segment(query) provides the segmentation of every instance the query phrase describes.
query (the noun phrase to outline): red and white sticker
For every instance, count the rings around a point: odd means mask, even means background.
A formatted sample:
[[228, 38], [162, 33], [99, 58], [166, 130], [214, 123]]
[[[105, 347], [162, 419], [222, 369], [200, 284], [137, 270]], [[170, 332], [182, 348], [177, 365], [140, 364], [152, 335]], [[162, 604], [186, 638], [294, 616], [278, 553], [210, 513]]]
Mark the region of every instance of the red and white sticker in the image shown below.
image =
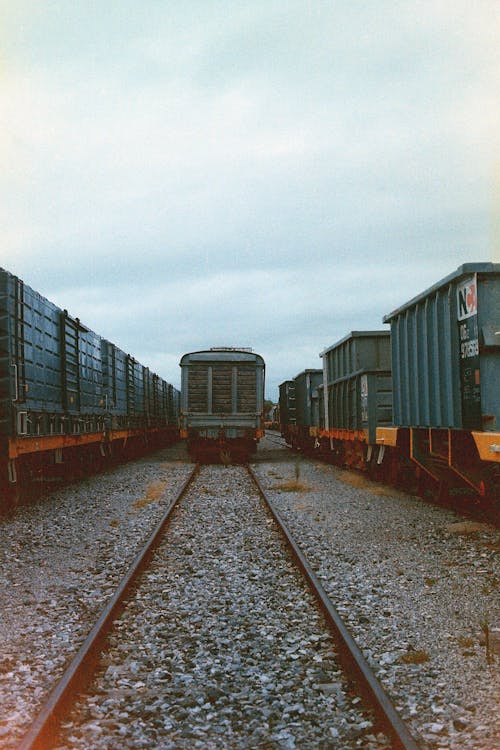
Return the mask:
[[464, 320], [477, 314], [477, 285], [476, 276], [475, 276], [461, 283], [457, 288], [457, 316], [459, 321]]

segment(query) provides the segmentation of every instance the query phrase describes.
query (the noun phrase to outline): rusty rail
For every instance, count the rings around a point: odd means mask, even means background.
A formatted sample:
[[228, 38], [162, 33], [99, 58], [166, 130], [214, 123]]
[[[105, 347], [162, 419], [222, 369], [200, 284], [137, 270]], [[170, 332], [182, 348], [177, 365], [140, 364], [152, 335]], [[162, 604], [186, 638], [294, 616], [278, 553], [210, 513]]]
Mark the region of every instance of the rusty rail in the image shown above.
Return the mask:
[[91, 631], [75, 657], [50, 695], [19, 746], [19, 750], [46, 750], [56, 742], [60, 724], [77, 692], [81, 691], [90, 680], [96, 668], [104, 641], [114, 621], [123, 609], [128, 595], [140, 574], [146, 567], [154, 551], [158, 547], [171, 514], [177, 504], [186, 492], [198, 471], [198, 464], [185, 481], [147, 541], [135, 558], [113, 595], [104, 608]]

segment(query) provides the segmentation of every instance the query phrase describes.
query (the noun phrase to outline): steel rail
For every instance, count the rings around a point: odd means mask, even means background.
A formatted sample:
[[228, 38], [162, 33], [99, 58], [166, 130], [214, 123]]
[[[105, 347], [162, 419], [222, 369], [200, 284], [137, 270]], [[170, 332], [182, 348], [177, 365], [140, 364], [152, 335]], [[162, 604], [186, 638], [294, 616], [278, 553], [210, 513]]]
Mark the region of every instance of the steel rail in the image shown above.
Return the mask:
[[96, 669], [102, 647], [113, 622], [124, 608], [126, 598], [141, 572], [145, 569], [154, 551], [160, 543], [164, 531], [173, 510], [188, 489], [199, 469], [196, 465], [169, 506], [147, 541], [137, 555], [111, 598], [107, 603], [85, 641], [50, 695], [33, 723], [19, 745], [19, 750], [46, 750], [56, 742], [61, 720], [67, 712], [70, 703], [77, 692], [81, 691], [91, 678]]
[[258, 489], [261, 496], [267, 505], [296, 560], [320, 606], [339, 646], [338, 653], [339, 660], [373, 710], [380, 729], [390, 738], [395, 750], [420, 750], [418, 745], [396, 710], [393, 704], [369, 666], [359, 647], [347, 628], [300, 548], [273, 503], [267, 495], [254, 471], [248, 466], [248, 470]]

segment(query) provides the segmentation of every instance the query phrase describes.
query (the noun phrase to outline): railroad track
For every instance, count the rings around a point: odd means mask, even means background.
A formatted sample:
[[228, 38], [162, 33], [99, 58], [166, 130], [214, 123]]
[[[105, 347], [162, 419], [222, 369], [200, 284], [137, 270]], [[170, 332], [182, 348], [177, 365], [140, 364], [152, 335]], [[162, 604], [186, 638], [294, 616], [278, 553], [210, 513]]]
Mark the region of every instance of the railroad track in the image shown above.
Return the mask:
[[[254, 474], [241, 467], [207, 467], [193, 471], [125, 577], [74, 660], [22, 742], [19, 750], [57, 747], [110, 747], [103, 738], [106, 726], [112, 738], [117, 732], [122, 747], [134, 747], [138, 739], [166, 747], [265, 747], [269, 739], [284, 747], [310, 746], [327, 739], [355, 747], [362, 736], [366, 747], [414, 750], [418, 747], [399, 717]], [[266, 502], [322, 610], [321, 616], [291, 562], [267, 513], [263, 513], [257, 492]], [[84, 685], [93, 681], [68, 719], [68, 711]], [[165, 542], [161, 540], [172, 516]], [[341, 678], [339, 663], [347, 676]], [[104, 706], [113, 706], [112, 716]], [[333, 637], [326, 631], [324, 617]]]

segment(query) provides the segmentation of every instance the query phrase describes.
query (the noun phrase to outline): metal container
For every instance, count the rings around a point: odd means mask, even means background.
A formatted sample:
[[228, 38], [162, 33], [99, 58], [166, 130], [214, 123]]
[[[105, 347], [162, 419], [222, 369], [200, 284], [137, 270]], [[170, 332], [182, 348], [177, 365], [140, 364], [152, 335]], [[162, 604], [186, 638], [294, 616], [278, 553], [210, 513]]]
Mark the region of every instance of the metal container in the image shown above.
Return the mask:
[[[14, 275], [0, 268], [0, 504], [13, 493], [17, 495], [27, 478], [81, 470], [114, 454], [113, 444], [119, 454], [178, 437], [175, 396], [170, 386], [133, 359], [99, 336], [35, 291]], [[170, 406], [172, 417], [163, 409]]]
[[300, 426], [306, 428], [316, 425], [314, 418], [318, 411], [317, 404], [317, 388], [322, 383], [323, 377], [323, 371], [320, 369], [308, 369], [297, 375], [294, 380], [295, 386], [296, 423]]
[[127, 416], [127, 380], [126, 376], [127, 366], [127, 355], [112, 343], [101, 338], [101, 346], [103, 369], [103, 376], [105, 400], [107, 412], [116, 417]]
[[[343, 431], [362, 433], [366, 441], [374, 444], [376, 439], [376, 426], [390, 425], [392, 421], [392, 395], [390, 334], [386, 331], [353, 331], [321, 354], [323, 361], [323, 389], [318, 388], [318, 397], [323, 406], [322, 427], [328, 433]], [[326, 405], [323, 396], [325, 389], [328, 394]]]
[[263, 429], [264, 389], [264, 361], [261, 356], [248, 350], [225, 348], [214, 349], [186, 354], [181, 358], [181, 429], [184, 437], [194, 437], [206, 439], [216, 439], [222, 436], [229, 440], [244, 439], [255, 439], [257, 433], [261, 434]]
[[281, 430], [283, 431], [287, 426], [296, 424], [295, 382], [293, 380], [287, 380], [279, 385], [279, 410]]
[[82, 324], [25, 284], [22, 280], [0, 268], [0, 400], [2, 408], [0, 430], [7, 435], [35, 435], [58, 434], [65, 431], [80, 432], [91, 428], [91, 422], [104, 416], [105, 410], [103, 388], [100, 338]]
[[404, 305], [384, 317], [384, 321], [391, 325], [393, 378], [394, 386], [394, 422], [395, 426], [448, 428], [471, 430], [498, 431], [500, 427], [500, 264], [486, 263], [470, 263], [464, 265]]
[[[101, 352], [101, 340], [99, 336], [82, 324], [78, 318], [72, 319], [65, 310], [60, 314], [61, 330], [62, 392], [62, 402], [65, 410], [70, 413], [95, 414], [101, 415], [105, 413], [105, 402], [103, 388]], [[39, 352], [35, 357], [40, 367]], [[48, 363], [44, 362], [45, 368]]]
[[[8, 436], [35, 436], [102, 431], [104, 417], [116, 417], [114, 427], [148, 427], [152, 420], [164, 423], [163, 406], [168, 404], [175, 424], [173, 394], [167, 390], [172, 387], [132, 358], [82, 324], [78, 318], [74, 318], [25, 284], [22, 280], [0, 268], [0, 434]], [[166, 389], [166, 397], [162, 396], [162, 388]]]
[[[0, 397], [2, 401], [2, 419], [5, 431], [9, 433], [15, 432], [15, 413], [33, 410], [59, 412], [63, 411], [62, 368], [60, 349], [61, 325], [61, 310], [26, 285], [18, 278], [0, 268]], [[14, 411], [14, 423], [11, 417]]]

